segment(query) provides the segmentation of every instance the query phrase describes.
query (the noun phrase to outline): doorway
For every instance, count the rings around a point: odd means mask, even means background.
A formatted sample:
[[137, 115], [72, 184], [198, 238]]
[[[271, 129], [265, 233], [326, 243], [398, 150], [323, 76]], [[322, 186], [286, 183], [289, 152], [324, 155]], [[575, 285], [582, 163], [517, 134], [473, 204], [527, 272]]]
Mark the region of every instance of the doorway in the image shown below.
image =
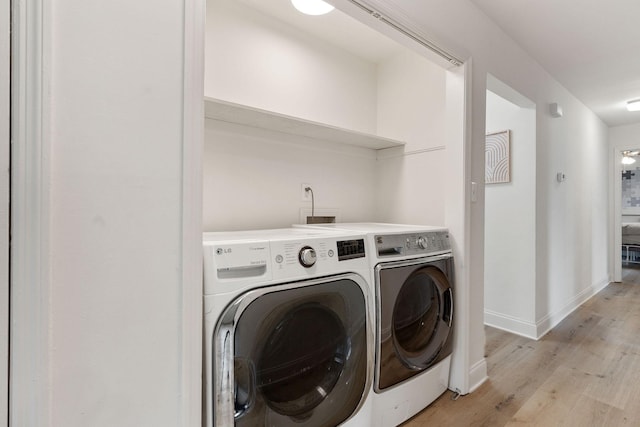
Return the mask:
[[485, 290], [485, 303], [484, 312], [485, 324], [535, 339], [537, 335], [535, 312], [536, 284], [535, 244], [536, 218], [536, 112], [534, 103], [490, 75], [487, 80], [486, 121], [487, 147], [496, 135], [502, 135], [507, 152], [506, 161], [510, 172], [493, 184], [490, 176], [485, 176]]
[[[613, 271], [613, 282], [620, 282], [629, 279], [635, 283], [640, 283], [640, 275], [636, 277], [633, 271], [626, 271], [627, 267], [631, 270], [635, 269], [635, 252], [632, 248], [624, 247], [623, 241], [631, 243], [632, 239], [628, 234], [634, 232], [635, 225], [630, 224], [640, 223], [640, 207], [635, 206], [636, 175], [640, 173], [640, 153], [636, 154], [640, 149], [634, 141], [636, 137], [633, 127], [619, 127], [610, 129], [611, 163], [611, 191], [612, 197], [610, 202], [612, 207], [610, 211], [612, 218], [610, 222], [613, 228], [611, 235], [612, 251], [610, 261]], [[623, 269], [625, 274], [630, 272], [630, 277], [624, 278]], [[623, 197], [623, 185], [625, 186], [626, 193]], [[623, 227], [626, 223], [625, 232], [623, 237]]]
[[621, 278], [622, 282], [640, 283], [640, 163], [636, 161], [640, 158], [640, 148], [621, 150], [617, 157], [621, 157], [620, 165], [621, 172], [617, 181], [620, 188], [621, 196], [620, 211], [621, 257], [616, 262], [621, 264]]

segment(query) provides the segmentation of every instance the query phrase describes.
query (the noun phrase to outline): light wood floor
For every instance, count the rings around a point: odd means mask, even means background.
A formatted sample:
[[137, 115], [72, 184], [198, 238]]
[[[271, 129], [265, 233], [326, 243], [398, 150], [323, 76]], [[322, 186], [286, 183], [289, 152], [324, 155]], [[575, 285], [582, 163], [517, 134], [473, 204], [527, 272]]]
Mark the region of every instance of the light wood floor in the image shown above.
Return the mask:
[[640, 264], [623, 263], [622, 272], [622, 278], [623, 282], [631, 283], [640, 284]]
[[490, 379], [472, 393], [453, 401], [449, 390], [426, 409], [405, 423], [403, 427], [450, 426], [602, 426], [640, 426], [640, 265], [622, 276], [637, 283], [612, 283], [569, 316], [539, 341], [531, 340], [491, 328], [486, 328], [486, 354]]

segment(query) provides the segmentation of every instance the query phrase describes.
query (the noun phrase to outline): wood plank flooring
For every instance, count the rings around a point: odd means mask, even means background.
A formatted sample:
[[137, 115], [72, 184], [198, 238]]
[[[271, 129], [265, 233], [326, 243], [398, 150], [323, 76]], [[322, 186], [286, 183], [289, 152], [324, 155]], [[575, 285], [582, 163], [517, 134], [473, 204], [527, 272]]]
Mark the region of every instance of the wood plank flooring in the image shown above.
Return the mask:
[[640, 284], [640, 263], [637, 264], [633, 263], [623, 263], [622, 270], [622, 281], [624, 282], [631, 283]]
[[640, 265], [632, 271], [625, 271], [623, 283], [612, 283], [569, 316], [539, 341], [531, 340], [492, 328], [486, 327], [486, 354], [490, 379], [474, 392], [453, 402], [449, 390], [426, 409], [405, 423], [405, 427], [450, 426], [640, 426]]

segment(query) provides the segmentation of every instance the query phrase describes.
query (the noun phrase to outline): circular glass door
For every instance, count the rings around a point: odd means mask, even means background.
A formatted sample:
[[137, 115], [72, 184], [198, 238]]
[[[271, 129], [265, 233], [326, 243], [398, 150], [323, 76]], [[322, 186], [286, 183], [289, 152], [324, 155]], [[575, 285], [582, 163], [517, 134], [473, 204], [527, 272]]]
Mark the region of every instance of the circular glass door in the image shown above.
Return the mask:
[[448, 321], [450, 314], [446, 312], [450, 309], [450, 287], [446, 278], [441, 270], [432, 266], [427, 266], [419, 269], [410, 274], [398, 292], [393, 310], [392, 323], [392, 330], [393, 340], [397, 351], [403, 363], [411, 369], [423, 369], [427, 367], [435, 360], [449, 333], [450, 329]]
[[[250, 292], [250, 302], [234, 317], [233, 359], [216, 359], [222, 375], [229, 366], [233, 371], [234, 412], [233, 423], [236, 427], [252, 427], [258, 425], [321, 427], [331, 425], [339, 425], [355, 413], [366, 395], [367, 385], [371, 377], [367, 339], [367, 308], [363, 291], [367, 284], [358, 276], [350, 274], [342, 278], [318, 279], [305, 283], [268, 287]], [[227, 409], [219, 406], [219, 413], [224, 414]], [[243, 305], [238, 302], [230, 307], [238, 307]]]
[[257, 361], [257, 386], [265, 398], [266, 404], [279, 414], [291, 417], [304, 417], [320, 404], [333, 389], [343, 370], [349, 348], [348, 338], [343, 324], [333, 311], [318, 303], [308, 303], [294, 309], [281, 319], [269, 336]]

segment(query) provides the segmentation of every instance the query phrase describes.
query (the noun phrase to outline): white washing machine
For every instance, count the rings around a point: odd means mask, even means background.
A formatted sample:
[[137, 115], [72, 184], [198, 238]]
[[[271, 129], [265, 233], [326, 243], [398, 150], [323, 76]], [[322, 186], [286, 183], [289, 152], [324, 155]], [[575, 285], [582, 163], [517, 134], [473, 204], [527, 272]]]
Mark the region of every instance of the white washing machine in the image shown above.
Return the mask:
[[439, 227], [372, 223], [339, 223], [319, 225], [304, 225], [299, 227], [330, 230], [346, 230], [365, 233], [367, 237], [367, 248], [370, 259], [370, 281], [375, 284], [376, 306], [376, 348], [373, 405], [373, 426], [387, 427], [398, 425], [422, 410], [448, 389], [453, 339], [453, 258], [447, 229]]
[[369, 278], [369, 265], [364, 234], [300, 229], [283, 229], [241, 232], [203, 233], [204, 270], [204, 426], [331, 426], [368, 427], [372, 424], [371, 413], [374, 353], [373, 300]]

